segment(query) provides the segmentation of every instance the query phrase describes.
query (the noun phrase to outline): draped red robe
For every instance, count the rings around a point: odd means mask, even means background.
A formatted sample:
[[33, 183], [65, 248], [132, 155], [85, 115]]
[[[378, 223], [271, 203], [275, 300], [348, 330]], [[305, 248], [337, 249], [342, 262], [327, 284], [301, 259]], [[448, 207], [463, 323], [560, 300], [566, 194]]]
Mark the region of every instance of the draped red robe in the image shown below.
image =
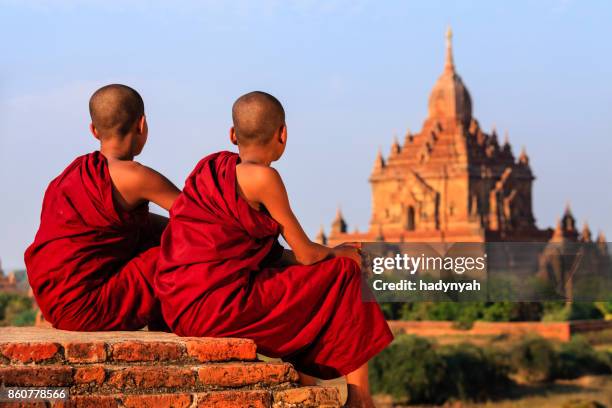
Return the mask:
[[159, 252], [159, 235], [151, 226], [147, 203], [129, 212], [114, 204], [111, 179], [106, 158], [99, 151], [76, 158], [48, 187], [44, 198], [39, 228], [34, 241], [25, 252], [25, 261], [29, 280], [36, 300], [44, 317], [56, 328], [81, 331], [116, 330], [135, 330], [152, 323], [159, 324], [161, 310], [152, 288], [152, 281]]
[[278, 240], [280, 225], [264, 211], [255, 210], [236, 192], [236, 167], [238, 155], [228, 152], [220, 152], [202, 159], [186, 181], [185, 188], [171, 210], [170, 222], [162, 237], [161, 252], [154, 286], [161, 302], [164, 317], [174, 332], [183, 336], [243, 337], [253, 339], [263, 354], [291, 362], [302, 372], [322, 378], [333, 378], [354, 371], [383, 349], [393, 338], [378, 304], [362, 302], [361, 272], [357, 263], [347, 258], [333, 258], [310, 266], [298, 265], [281, 268], [271, 265], [283, 252]]

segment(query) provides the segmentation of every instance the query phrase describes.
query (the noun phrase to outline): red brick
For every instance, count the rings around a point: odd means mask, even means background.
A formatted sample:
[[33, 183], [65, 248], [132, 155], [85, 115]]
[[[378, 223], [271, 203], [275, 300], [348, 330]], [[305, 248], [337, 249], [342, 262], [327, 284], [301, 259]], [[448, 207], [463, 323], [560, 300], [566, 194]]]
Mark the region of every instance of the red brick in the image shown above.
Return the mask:
[[329, 408], [336, 407], [341, 407], [340, 399], [338, 390], [333, 387], [324, 387], [314, 386], [312, 387], [303, 387], [277, 391], [273, 393], [274, 402], [272, 406], [275, 408], [286, 407], [301, 407], [305, 408], [316, 407], [325, 407]]
[[104, 343], [97, 342], [90, 342], [78, 343], [65, 343], [64, 345], [66, 361], [77, 363], [89, 363], [104, 362], [106, 359], [106, 351]]
[[112, 359], [116, 361], [133, 362], [163, 361], [174, 360], [179, 360], [182, 355], [182, 348], [180, 344], [168, 342], [122, 342], [111, 345], [112, 355]]
[[270, 407], [271, 401], [271, 396], [269, 392], [256, 390], [242, 391], [235, 390], [237, 391], [220, 391], [196, 394], [196, 408], [203, 408], [266, 408]]
[[75, 369], [74, 380], [76, 384], [86, 384], [95, 383], [100, 385], [104, 383], [105, 377], [105, 371], [103, 366], [93, 366], [89, 367], [79, 367]]
[[72, 373], [73, 369], [71, 367], [59, 366], [12, 366], [8, 367], [0, 367], [0, 382], [7, 386], [69, 386], [73, 384]]
[[37, 402], [0, 402], [0, 407], [5, 408], [46, 408], [47, 404], [43, 401], [39, 401]]
[[189, 356], [201, 362], [223, 361], [236, 360], [256, 360], [256, 346], [253, 341], [244, 339], [201, 339], [199, 340], [190, 340], [186, 341], [187, 352]]
[[286, 382], [298, 382], [298, 375], [291, 365], [286, 363], [230, 363], [228, 364], [213, 364], [202, 367], [198, 369], [198, 377], [201, 384], [209, 386], [226, 386], [233, 387], [260, 384], [276, 384]]
[[125, 408], [186, 408], [190, 406], [192, 402], [192, 394], [154, 394], [152, 395], [127, 395], [123, 397], [123, 404]]
[[115, 396], [110, 396], [92, 395], [90, 396], [73, 396], [67, 401], [59, 401], [55, 402], [52, 406], [54, 408], [118, 408], [119, 404]]
[[59, 349], [59, 345], [55, 343], [7, 343], [0, 346], [1, 353], [10, 360], [17, 361], [22, 363], [39, 362], [53, 359], [58, 356]]
[[154, 388], [189, 387], [195, 385], [195, 378], [193, 370], [178, 367], [142, 366], [133, 366], [116, 370], [110, 373], [107, 384], [119, 389], [139, 389]]

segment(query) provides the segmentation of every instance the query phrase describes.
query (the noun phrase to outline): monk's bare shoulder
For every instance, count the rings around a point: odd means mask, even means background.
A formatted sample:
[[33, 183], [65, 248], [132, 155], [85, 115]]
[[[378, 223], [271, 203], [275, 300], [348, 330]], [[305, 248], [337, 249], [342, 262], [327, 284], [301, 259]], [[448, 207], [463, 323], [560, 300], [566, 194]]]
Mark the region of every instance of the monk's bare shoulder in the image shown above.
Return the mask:
[[252, 163], [239, 163], [236, 168], [236, 174], [239, 191], [250, 203], [263, 203], [266, 194], [273, 190], [280, 188], [283, 184], [281, 177], [277, 170], [268, 166]]
[[151, 169], [135, 161], [115, 160], [109, 160], [109, 170], [112, 181], [118, 188], [125, 187], [129, 188], [140, 183], [145, 178], [150, 175]]
[[152, 201], [164, 208], [168, 209], [180, 191], [166, 178], [156, 171], [146, 166], [134, 161], [125, 161], [113, 160], [109, 162], [109, 170], [113, 184], [114, 189], [113, 193], [115, 198], [120, 205], [127, 209], [133, 208], [145, 201]]

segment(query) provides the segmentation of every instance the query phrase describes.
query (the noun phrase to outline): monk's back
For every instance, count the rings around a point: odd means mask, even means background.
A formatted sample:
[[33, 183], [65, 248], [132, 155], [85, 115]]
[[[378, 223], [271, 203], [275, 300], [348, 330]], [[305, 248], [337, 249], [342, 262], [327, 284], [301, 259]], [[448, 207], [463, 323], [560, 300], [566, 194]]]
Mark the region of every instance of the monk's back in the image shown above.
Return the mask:
[[137, 255], [155, 244], [148, 221], [148, 209], [146, 205], [129, 212], [116, 205], [113, 199], [113, 188], [106, 158], [97, 151], [77, 158], [56, 178], [49, 185], [44, 197], [40, 226], [34, 241], [26, 251], [25, 260], [29, 280], [36, 298], [45, 317], [52, 322], [68, 319], [71, 315], [85, 312], [76, 307], [87, 308], [80, 302], [94, 303], [93, 294], [122, 267]]

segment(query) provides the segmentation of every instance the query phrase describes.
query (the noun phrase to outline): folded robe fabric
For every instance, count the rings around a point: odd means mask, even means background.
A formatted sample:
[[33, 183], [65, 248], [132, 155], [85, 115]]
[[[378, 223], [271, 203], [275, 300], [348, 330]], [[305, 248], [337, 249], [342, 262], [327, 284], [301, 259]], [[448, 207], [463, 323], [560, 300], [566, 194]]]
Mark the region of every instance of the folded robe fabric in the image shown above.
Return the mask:
[[153, 247], [159, 240], [149, 221], [148, 203], [128, 212], [114, 205], [111, 180], [106, 158], [98, 151], [77, 158], [48, 186], [44, 198], [39, 229], [34, 241], [24, 254], [29, 281], [35, 297], [44, 317], [56, 328], [81, 331], [116, 330], [129, 330], [138, 329], [159, 319], [161, 312], [152, 288], [152, 280], [159, 253], [159, 246]]
[[174, 332], [183, 336], [243, 337], [252, 339], [257, 343], [259, 352], [291, 362], [302, 372], [322, 378], [333, 378], [354, 371], [383, 349], [393, 338], [378, 304], [362, 302], [361, 273], [358, 264], [349, 258], [333, 258], [310, 266], [298, 265], [280, 268], [271, 265], [283, 252], [277, 240], [280, 230], [279, 224], [264, 211], [255, 210], [237, 194], [236, 181], [237, 154], [220, 151], [201, 160], [187, 180], [184, 189], [171, 210], [170, 222], [162, 237], [161, 252], [154, 286], [161, 302], [164, 318]]

